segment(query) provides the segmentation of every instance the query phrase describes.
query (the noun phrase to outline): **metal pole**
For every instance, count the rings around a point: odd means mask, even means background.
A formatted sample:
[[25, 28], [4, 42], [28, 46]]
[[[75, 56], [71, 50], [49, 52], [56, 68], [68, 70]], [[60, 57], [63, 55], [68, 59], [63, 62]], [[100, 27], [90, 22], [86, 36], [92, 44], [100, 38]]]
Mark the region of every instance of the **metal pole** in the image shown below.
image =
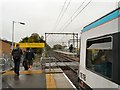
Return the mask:
[[14, 44], [14, 20], [12, 23], [12, 40], [11, 53], [11, 57], [10, 55], [11, 62], [12, 64], [12, 52]]
[[70, 39], [68, 42], [68, 47], [70, 47]]
[[47, 57], [49, 58], [49, 71], [51, 71], [51, 57]]
[[12, 23], [12, 49], [13, 51], [14, 41], [14, 20]]
[[[46, 32], [45, 34], [45, 42], [44, 53], [44, 58], [46, 58]], [[46, 59], [44, 59], [45, 61], [44, 62], [46, 68]], [[44, 70], [45, 72], [45, 67]]]
[[76, 34], [77, 36], [77, 54], [78, 52], [78, 34]]
[[74, 46], [75, 48], [74, 41], [74, 32], [73, 35], [73, 54], [74, 52]]
[[45, 35], [45, 45], [44, 52], [46, 58], [46, 40], [47, 42], [46, 37], [46, 32]]
[[24, 25], [26, 24], [22, 22], [17, 22], [13, 21], [12, 24], [12, 49], [13, 51], [14, 43], [14, 33], [15, 23], [18, 23]]

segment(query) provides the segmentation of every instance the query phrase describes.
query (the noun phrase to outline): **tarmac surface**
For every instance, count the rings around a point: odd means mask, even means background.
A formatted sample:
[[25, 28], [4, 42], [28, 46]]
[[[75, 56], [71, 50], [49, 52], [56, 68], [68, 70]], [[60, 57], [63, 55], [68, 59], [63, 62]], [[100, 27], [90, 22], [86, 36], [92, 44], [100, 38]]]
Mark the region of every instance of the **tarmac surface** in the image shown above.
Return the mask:
[[39, 66], [35, 66], [37, 67], [33, 67], [32, 70], [25, 71], [23, 67], [21, 67], [20, 72], [20, 73], [19, 77], [15, 75], [14, 71], [7, 71], [3, 74], [2, 74], [0, 78], [1, 80], [2, 90], [64, 90], [62, 89], [69, 90], [75, 90], [75, 88], [72, 83], [63, 72], [60, 68], [55, 68], [50, 70], [52, 71], [49, 71], [49, 69], [42, 70]]
[[34, 73], [32, 70], [31, 72], [29, 71], [20, 72], [22, 73], [19, 75], [19, 77], [15, 75], [13, 71], [6, 73], [2, 76], [2, 82], [3, 80], [2, 87], [3, 88], [15, 88], [13, 89], [17, 88], [15, 89], [20, 88], [26, 89], [25, 88], [27, 89], [32, 88], [30, 89], [34, 88], [32, 89], [45, 88], [46, 86], [46, 82], [45, 73], [41, 73], [41, 74], [36, 71], [37, 72], [36, 74], [34, 70]]

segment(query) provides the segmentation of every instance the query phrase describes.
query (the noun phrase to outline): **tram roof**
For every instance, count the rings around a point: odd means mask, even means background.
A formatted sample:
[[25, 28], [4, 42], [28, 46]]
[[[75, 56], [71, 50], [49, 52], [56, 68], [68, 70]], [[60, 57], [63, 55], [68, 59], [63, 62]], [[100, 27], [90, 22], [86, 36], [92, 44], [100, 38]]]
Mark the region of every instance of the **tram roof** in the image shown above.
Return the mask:
[[118, 8], [115, 10], [114, 10], [111, 12], [102, 17], [91, 23], [83, 28], [82, 33], [96, 27], [107, 22], [112, 20], [120, 16], [120, 10], [119, 12], [120, 8], [120, 7]]

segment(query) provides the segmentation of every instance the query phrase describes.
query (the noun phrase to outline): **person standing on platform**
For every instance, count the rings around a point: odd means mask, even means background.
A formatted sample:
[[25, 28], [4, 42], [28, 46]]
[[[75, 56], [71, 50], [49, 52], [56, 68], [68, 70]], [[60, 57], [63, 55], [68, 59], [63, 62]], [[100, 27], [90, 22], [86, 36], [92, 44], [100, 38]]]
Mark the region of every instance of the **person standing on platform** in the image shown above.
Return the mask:
[[28, 70], [28, 63], [26, 57], [26, 51], [23, 51], [23, 53], [22, 60], [23, 58], [22, 62], [24, 69], [24, 70]]
[[23, 54], [21, 48], [20, 50], [19, 44], [17, 44], [15, 49], [12, 50], [12, 54], [14, 61], [14, 71], [17, 75], [18, 77], [19, 75], [19, 71], [20, 65], [21, 55]]
[[73, 45], [71, 44], [69, 48], [69, 50], [72, 54], [73, 50]]
[[26, 59], [28, 63], [28, 67], [30, 71], [32, 68], [34, 56], [34, 52], [29, 48], [27, 48], [26, 53]]

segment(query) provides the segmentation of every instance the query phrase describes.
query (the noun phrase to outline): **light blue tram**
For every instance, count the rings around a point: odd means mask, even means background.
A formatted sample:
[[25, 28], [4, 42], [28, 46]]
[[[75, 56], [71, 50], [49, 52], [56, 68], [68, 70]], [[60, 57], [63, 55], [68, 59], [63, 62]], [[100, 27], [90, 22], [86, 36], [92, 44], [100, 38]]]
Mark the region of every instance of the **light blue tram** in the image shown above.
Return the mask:
[[109, 89], [114, 90], [112, 89], [120, 90], [120, 8], [117, 8], [117, 9], [111, 12], [104, 16], [92, 23], [83, 28], [81, 36], [81, 40], [80, 61], [79, 74], [79, 78], [80, 86], [85, 89], [92, 90], [100, 88], [107, 89]]

